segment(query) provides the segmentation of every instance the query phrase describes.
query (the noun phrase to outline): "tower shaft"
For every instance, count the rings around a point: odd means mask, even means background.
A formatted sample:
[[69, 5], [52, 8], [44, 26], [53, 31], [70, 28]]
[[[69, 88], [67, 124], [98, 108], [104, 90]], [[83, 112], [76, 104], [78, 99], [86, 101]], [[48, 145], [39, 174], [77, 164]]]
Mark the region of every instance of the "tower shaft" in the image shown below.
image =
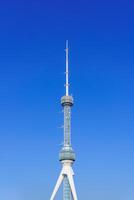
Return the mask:
[[71, 146], [71, 107], [67, 105], [65, 106], [64, 107], [64, 145], [65, 147], [70, 146]]
[[[71, 107], [67, 105], [65, 106], [64, 107], [64, 147], [70, 147], [71, 145]], [[65, 176], [63, 182], [63, 200], [71, 200], [71, 192], [69, 182], [67, 176]]]
[[71, 200], [71, 192], [69, 183], [68, 178], [69, 177], [65, 176], [63, 182], [63, 200]]

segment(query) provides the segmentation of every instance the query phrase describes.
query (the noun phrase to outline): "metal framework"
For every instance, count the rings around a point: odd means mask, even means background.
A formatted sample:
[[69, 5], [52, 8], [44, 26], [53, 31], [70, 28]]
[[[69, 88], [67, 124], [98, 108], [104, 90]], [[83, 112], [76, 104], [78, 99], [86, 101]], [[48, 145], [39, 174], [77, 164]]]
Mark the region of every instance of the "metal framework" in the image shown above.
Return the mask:
[[62, 164], [62, 169], [56, 184], [51, 197], [50, 200], [54, 200], [59, 188], [63, 181], [63, 200], [69, 200], [73, 199], [74, 200], [78, 200], [74, 182], [74, 173], [72, 167], [72, 165], [75, 160], [75, 154], [72, 148], [71, 143], [71, 108], [73, 105], [73, 100], [72, 96], [69, 95], [69, 80], [68, 61], [68, 41], [66, 41], [66, 50], [65, 48], [66, 54], [66, 85], [65, 83], [66, 90], [65, 97], [64, 95], [61, 99], [61, 105], [63, 106], [64, 116], [64, 144], [61, 150], [59, 155], [59, 159]]

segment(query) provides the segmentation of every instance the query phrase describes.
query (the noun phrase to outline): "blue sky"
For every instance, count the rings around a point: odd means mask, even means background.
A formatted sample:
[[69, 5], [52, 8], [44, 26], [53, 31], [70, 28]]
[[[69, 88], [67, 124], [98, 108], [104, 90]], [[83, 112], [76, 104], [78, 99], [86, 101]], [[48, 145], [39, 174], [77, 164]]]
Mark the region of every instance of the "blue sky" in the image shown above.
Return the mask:
[[[61, 167], [58, 161], [58, 155], [63, 139], [63, 131], [60, 127], [63, 123], [63, 116], [61, 111], [60, 98], [64, 95], [65, 47], [65, 40], [69, 39], [69, 58], [71, 94], [74, 96], [75, 102], [72, 113], [72, 141], [77, 157], [74, 167], [75, 175], [75, 180], [79, 199], [106, 200], [133, 200], [134, 194], [134, 99], [134, 16], [133, 11], [134, 7], [133, 2], [115, 0], [103, 1], [69, 1], [48, 1], [34, 0], [12, 1], [6, 0], [0, 4], [0, 124], [0, 199], [5, 200], [40, 200], [49, 199], [55, 183], [60, 171]], [[56, 198], [60, 197], [61, 190]]]

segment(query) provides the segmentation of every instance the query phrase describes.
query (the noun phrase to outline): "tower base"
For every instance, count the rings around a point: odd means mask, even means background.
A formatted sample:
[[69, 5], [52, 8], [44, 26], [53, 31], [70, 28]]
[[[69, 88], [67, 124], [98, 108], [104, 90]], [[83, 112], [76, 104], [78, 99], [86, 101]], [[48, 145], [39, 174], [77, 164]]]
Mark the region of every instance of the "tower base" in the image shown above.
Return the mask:
[[73, 161], [69, 160], [65, 160], [63, 161], [62, 162], [63, 166], [60, 174], [56, 184], [54, 190], [50, 199], [50, 200], [54, 200], [55, 197], [57, 192], [58, 192], [60, 186], [65, 177], [68, 178], [68, 183], [69, 181], [70, 188], [72, 195], [73, 200], [78, 200], [77, 197], [76, 191], [74, 183], [74, 173], [72, 167], [72, 165]]

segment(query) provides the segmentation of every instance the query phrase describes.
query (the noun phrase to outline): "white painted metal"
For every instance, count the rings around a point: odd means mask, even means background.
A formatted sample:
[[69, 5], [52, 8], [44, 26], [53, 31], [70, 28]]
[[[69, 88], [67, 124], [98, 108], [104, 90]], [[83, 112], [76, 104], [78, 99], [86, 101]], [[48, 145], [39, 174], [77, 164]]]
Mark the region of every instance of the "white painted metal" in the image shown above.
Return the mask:
[[65, 83], [66, 89], [66, 96], [70, 95], [69, 94], [69, 77], [68, 64], [68, 39], [66, 42], [66, 50], [65, 48], [66, 54], [66, 85]]
[[57, 193], [60, 186], [63, 180], [64, 176], [63, 175], [63, 171], [61, 171], [60, 175], [55, 186], [54, 190], [50, 199], [51, 200], [53, 200], [55, 197], [56, 193]]
[[78, 200], [77, 197], [76, 191], [74, 183], [74, 177], [73, 179], [74, 174], [73, 170], [71, 164], [72, 166], [72, 161], [68, 160], [66, 160], [61, 163], [63, 163], [63, 167], [59, 177], [58, 179], [55, 187], [51, 197], [50, 200], [54, 200], [55, 197], [57, 192], [58, 192], [58, 190], [65, 176], [68, 178], [69, 183], [71, 191], [73, 198], [73, 200]]

